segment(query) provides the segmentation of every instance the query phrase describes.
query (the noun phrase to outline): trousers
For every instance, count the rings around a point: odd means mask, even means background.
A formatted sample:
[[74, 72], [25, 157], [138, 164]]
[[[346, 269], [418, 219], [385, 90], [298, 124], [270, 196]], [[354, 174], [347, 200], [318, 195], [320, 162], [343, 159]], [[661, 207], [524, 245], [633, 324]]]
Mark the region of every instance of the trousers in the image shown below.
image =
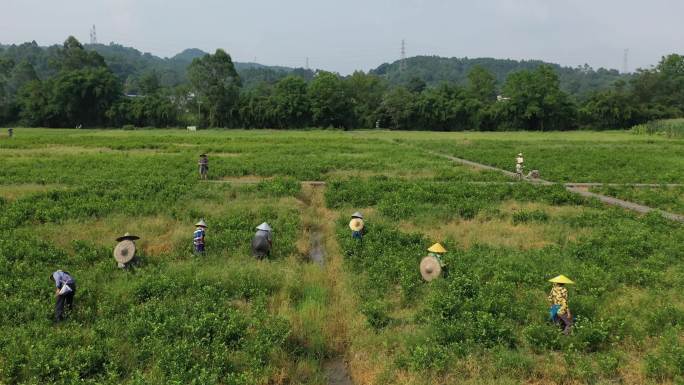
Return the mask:
[[62, 321], [64, 319], [65, 309], [70, 311], [73, 307], [74, 298], [76, 291], [76, 285], [77, 284], [73, 283], [68, 286], [73, 290], [66, 294], [62, 295], [58, 295], [56, 299], [55, 312], [55, 321], [58, 322]]
[[573, 324], [573, 320], [572, 317], [569, 312], [564, 313], [566, 314], [558, 314], [557, 316], [557, 320], [559, 320], [563, 325], [562, 324], [563, 330], [563, 334], [568, 335]]

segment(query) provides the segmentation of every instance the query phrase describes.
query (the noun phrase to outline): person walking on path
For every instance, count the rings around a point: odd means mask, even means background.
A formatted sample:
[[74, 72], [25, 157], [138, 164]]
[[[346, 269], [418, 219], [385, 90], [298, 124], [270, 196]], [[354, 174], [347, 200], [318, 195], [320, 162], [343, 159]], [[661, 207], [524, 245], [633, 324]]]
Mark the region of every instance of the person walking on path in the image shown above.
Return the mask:
[[208, 156], [205, 154], [201, 154], [198, 162], [199, 168], [199, 173], [200, 179], [205, 180], [208, 178]]
[[552, 322], [558, 323], [562, 323], [563, 330], [563, 334], [567, 335], [569, 334], [573, 323], [573, 319], [568, 302], [568, 291], [565, 285], [575, 283], [564, 275], [560, 275], [548, 281], [554, 284], [548, 297], [548, 301], [551, 303], [550, 314], [550, 318]]
[[50, 280], [55, 283], [55, 295], [56, 299], [55, 312], [55, 322], [61, 322], [65, 317], [65, 312], [68, 308], [69, 312], [73, 307], [73, 303], [76, 290], [76, 281], [69, 273], [61, 270], [57, 270], [50, 276]]
[[8, 128], [8, 137], [10, 138], [14, 137], [13, 136], [14, 129], [12, 128]]
[[519, 153], [516, 158], [516, 175], [517, 173], [519, 179], [523, 179], [524, 167], [524, 161], [523, 154]]
[[197, 254], [204, 254], [205, 250], [205, 240], [207, 225], [203, 218], [196, 224], [196, 228], [193, 234], [193, 240], [194, 252]]

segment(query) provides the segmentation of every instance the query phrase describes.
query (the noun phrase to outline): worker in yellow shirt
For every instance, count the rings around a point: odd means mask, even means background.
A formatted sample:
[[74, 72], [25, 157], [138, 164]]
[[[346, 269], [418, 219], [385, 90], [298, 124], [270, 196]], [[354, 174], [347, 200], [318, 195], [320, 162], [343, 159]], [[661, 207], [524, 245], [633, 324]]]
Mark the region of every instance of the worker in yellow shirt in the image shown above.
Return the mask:
[[568, 291], [565, 285], [575, 283], [564, 275], [560, 275], [548, 281], [554, 284], [548, 297], [548, 301], [551, 303], [550, 313], [550, 317], [553, 322], [560, 323], [562, 322], [563, 330], [564, 335], [568, 335], [572, 326], [573, 322], [572, 314], [569, 308], [568, 299]]

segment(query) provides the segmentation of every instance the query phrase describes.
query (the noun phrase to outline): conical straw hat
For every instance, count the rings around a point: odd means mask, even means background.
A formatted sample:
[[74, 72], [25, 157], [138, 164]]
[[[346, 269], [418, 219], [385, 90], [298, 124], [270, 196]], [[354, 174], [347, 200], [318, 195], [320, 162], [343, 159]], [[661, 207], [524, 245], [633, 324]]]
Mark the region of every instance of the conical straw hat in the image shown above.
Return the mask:
[[205, 221], [203, 220], [205, 219], [202, 219], [197, 223], [194, 225], [200, 227], [206, 227], [204, 228], [208, 227]]
[[352, 231], [359, 231], [363, 229], [364, 225], [364, 223], [362, 219], [357, 218], [353, 218], [349, 223], [349, 226]]
[[255, 229], [265, 231], [271, 232], [272, 230], [272, 229], [268, 223], [264, 222]]
[[559, 276], [553, 278], [548, 281], [554, 283], [570, 284], [574, 284], [575, 282], [571, 280], [567, 277], [563, 275], [559, 275]]
[[136, 250], [135, 244], [130, 240], [123, 240], [117, 244], [114, 250], [113, 254], [116, 261], [121, 264], [125, 264], [129, 262], [134, 258]]
[[422, 259], [420, 265], [420, 273], [424, 280], [429, 282], [437, 278], [441, 275], [441, 265], [436, 258], [431, 256], [427, 256]]
[[429, 248], [428, 247], [428, 251], [436, 253], [446, 253], [447, 251], [440, 243], [436, 243]]
[[352, 217], [350, 218], [355, 218], [364, 219], [363, 215], [359, 212], [358, 211], [356, 212], [350, 216]]
[[126, 232], [123, 236], [116, 238], [116, 241], [119, 242], [126, 240], [136, 240], [141, 239], [137, 236], [129, 234], [131, 233]]

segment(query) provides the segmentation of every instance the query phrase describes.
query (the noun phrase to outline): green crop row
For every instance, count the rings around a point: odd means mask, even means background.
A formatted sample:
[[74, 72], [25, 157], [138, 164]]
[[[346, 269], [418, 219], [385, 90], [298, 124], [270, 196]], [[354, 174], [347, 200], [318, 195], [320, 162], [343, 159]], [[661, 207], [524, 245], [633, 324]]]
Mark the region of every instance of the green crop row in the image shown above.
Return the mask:
[[[618, 368], [628, 364], [623, 358], [634, 345], [642, 346], [648, 339], [682, 331], [680, 318], [684, 311], [680, 305], [668, 306], [683, 286], [676, 274], [683, 272], [684, 234], [680, 225], [652, 215], [637, 219], [618, 210], [594, 210], [553, 219], [574, 228], [592, 228], [591, 232], [562, 246], [548, 246], [541, 249], [519, 250], [481, 245], [463, 250], [455, 240], [427, 239], [422, 234], [401, 232], [393, 221], [419, 215], [433, 216], [437, 227], [445, 218], [437, 213], [441, 210], [456, 212], [463, 202], [475, 203], [478, 211], [506, 199], [541, 201], [557, 204], [576, 203], [576, 198], [566, 197], [562, 189], [523, 185], [481, 186], [420, 183], [413, 185], [387, 180], [332, 182], [326, 198], [332, 206], [378, 207], [379, 215], [369, 225], [370, 230], [361, 243], [351, 238], [344, 217], [338, 223], [338, 240], [345, 254], [347, 268], [354, 277], [354, 288], [361, 301], [359, 311], [365, 316], [369, 329], [386, 339], [387, 352], [393, 359], [393, 376], [402, 370], [430, 376], [452, 376], [458, 361], [474, 357], [487, 362], [498, 356], [496, 375], [522, 382], [531, 380], [543, 370], [543, 356], [550, 353], [565, 356], [570, 377], [583, 381], [589, 378], [615, 380], [619, 377]], [[564, 337], [558, 328], [548, 323], [548, 279], [560, 273], [570, 276], [578, 283], [570, 287], [570, 302], [576, 323], [571, 336]], [[427, 247], [438, 240], [449, 250], [445, 257], [449, 274], [428, 284], [421, 279], [418, 267]], [[683, 379], [670, 352], [679, 348], [664, 348], [649, 354], [650, 378]], [[512, 219], [518, 223], [550, 220], [544, 211], [519, 211]], [[628, 297], [635, 292], [640, 292], [638, 304]]]

